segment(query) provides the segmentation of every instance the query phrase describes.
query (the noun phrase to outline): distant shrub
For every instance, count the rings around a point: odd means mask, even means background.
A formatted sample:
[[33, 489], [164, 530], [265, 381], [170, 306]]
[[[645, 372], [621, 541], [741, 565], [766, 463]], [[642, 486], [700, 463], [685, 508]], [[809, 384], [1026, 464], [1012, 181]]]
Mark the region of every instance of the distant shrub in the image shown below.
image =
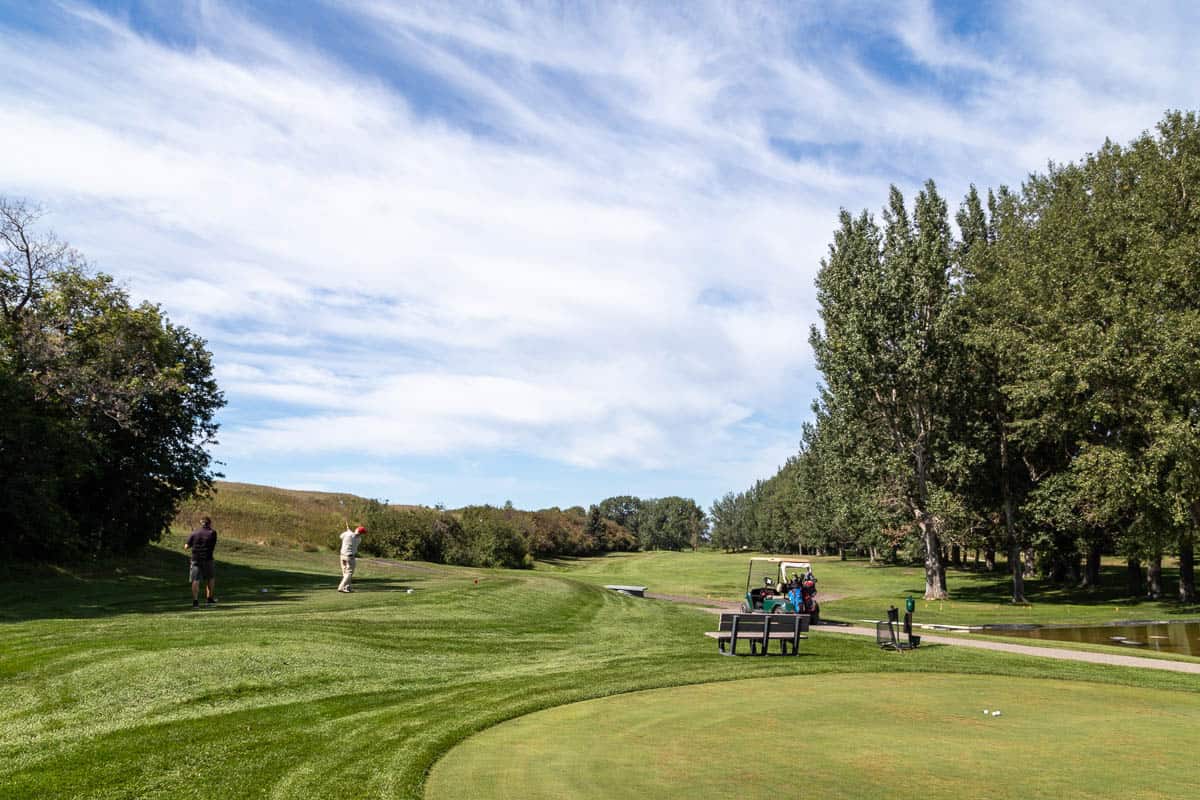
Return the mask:
[[329, 493], [292, 491], [270, 487], [221, 482], [212, 496], [186, 504], [175, 525], [190, 530], [200, 513], [211, 513], [218, 531], [232, 539], [278, 544], [313, 552], [340, 549], [339, 533], [347, 526], [366, 525], [368, 532], [361, 545], [363, 555], [469, 566], [531, 568], [536, 558], [560, 555], [588, 555], [613, 550], [636, 550], [636, 536], [611, 520], [591, 520], [581, 507], [564, 510], [552, 508], [534, 512], [488, 506], [470, 506], [455, 511], [419, 506], [393, 506], [377, 500]]

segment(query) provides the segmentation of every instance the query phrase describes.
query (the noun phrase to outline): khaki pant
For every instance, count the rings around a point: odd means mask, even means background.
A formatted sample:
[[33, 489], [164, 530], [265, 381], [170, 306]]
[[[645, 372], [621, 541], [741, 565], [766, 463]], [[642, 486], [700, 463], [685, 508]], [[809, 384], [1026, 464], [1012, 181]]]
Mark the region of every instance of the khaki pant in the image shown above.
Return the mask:
[[355, 569], [356, 562], [356, 558], [343, 556], [341, 559], [341, 564], [343, 577], [338, 590], [346, 590], [351, 588], [351, 579]]

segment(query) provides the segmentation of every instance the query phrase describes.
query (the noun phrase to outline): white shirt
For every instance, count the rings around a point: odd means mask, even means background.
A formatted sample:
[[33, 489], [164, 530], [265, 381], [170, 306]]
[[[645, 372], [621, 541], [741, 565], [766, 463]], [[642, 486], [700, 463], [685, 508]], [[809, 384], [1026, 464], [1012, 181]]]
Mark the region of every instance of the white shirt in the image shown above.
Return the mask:
[[356, 557], [358, 547], [362, 537], [358, 534], [350, 530], [347, 530], [340, 534], [341, 542], [341, 556], [346, 557]]

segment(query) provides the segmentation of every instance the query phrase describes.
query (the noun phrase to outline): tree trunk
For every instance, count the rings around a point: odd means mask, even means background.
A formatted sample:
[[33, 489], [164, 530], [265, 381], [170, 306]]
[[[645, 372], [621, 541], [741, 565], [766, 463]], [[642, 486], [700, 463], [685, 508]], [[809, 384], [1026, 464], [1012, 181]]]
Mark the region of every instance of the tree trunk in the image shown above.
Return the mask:
[[877, 551], [875, 546], [869, 546], [869, 554], [870, 564], [872, 565], [876, 564], [877, 558]]
[[1101, 546], [1097, 541], [1089, 544], [1088, 551], [1086, 557], [1085, 569], [1082, 583], [1083, 587], [1093, 590], [1099, 588], [1100, 582], [1101, 552]]
[[1142, 597], [1142, 574], [1140, 560], [1136, 558], [1129, 558], [1127, 561], [1127, 577], [1128, 593], [1130, 597], [1136, 599]]
[[[1009, 565], [1012, 578], [1012, 603], [1023, 604], [1027, 603], [1024, 593], [1024, 568], [1021, 562], [1020, 549], [1015, 526], [1013, 502], [1009, 474], [1007, 442], [1002, 415], [997, 414], [999, 436], [1001, 492], [1006, 535], [1009, 548]], [[989, 559], [989, 571], [995, 568], [995, 552], [989, 541], [988, 553]]]
[[1147, 565], [1147, 595], [1152, 599], [1157, 599], [1161, 597], [1162, 593], [1161, 579], [1162, 567], [1162, 558], [1161, 554], [1155, 554], [1149, 561]]
[[839, 544], [838, 548], [839, 556], [839, 560], [843, 561], [847, 560], [845, 549], [843, 545]]
[[1013, 538], [1010, 542], [1008, 559], [1012, 578], [1012, 604], [1027, 604], [1024, 592], [1024, 565], [1022, 564], [1020, 546]]
[[1083, 571], [1078, 553], [1070, 555], [1067, 565], [1069, 569], [1072, 584], [1078, 585], [1082, 582], [1083, 576]]
[[925, 555], [924, 560], [926, 583], [924, 599], [929, 600], [939, 600], [946, 599], [947, 595], [945, 581], [944, 564], [941, 558], [941, 547], [935, 528], [933, 519], [922, 510], [918, 515], [918, 526], [921, 532]]
[[953, 544], [951, 547], [951, 563], [956, 567], [962, 567], [962, 548], [957, 544]]
[[1196, 602], [1194, 566], [1194, 543], [1190, 534], [1186, 534], [1181, 537], [1179, 544], [1179, 589], [1178, 594], [1180, 603], [1189, 604]]
[[988, 572], [994, 572], [996, 569], [996, 551], [994, 546], [989, 543], [986, 547], [984, 553], [985, 570]]

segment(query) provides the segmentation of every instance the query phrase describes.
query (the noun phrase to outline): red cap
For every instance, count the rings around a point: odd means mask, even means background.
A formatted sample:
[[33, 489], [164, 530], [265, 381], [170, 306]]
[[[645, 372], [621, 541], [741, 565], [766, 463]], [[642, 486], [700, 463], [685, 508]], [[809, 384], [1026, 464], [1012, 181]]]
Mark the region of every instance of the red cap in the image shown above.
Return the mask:
[[360, 526], [356, 529], [356, 533], [366, 533], [367, 531], [366, 527], [362, 526]]

